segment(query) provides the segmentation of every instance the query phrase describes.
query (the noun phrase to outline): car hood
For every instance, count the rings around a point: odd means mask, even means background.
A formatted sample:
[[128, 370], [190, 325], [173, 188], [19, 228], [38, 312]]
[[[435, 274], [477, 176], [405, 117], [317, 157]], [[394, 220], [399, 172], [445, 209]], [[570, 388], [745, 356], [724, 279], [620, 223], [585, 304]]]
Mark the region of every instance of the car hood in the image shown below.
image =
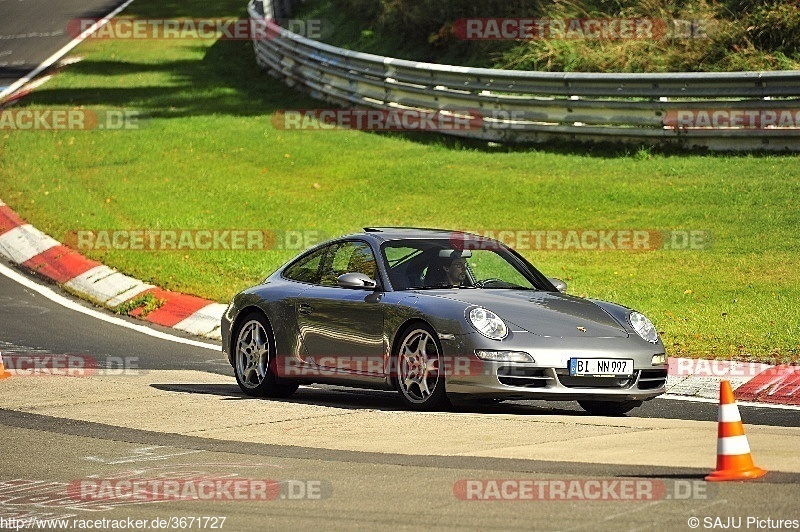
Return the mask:
[[466, 306], [473, 305], [482, 306], [494, 312], [510, 325], [512, 329], [522, 329], [541, 336], [556, 337], [628, 337], [627, 331], [613, 318], [607, 312], [591, 301], [562, 293], [552, 292], [520, 290], [453, 289], [425, 291], [427, 295], [463, 302]]

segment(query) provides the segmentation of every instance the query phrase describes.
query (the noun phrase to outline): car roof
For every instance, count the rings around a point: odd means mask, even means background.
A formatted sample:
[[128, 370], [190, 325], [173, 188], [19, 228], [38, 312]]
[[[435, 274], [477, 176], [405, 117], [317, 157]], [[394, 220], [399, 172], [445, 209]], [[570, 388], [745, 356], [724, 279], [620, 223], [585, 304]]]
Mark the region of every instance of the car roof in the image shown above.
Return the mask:
[[410, 239], [451, 239], [455, 234], [468, 236], [479, 238], [478, 236], [466, 232], [432, 228], [402, 227], [365, 227], [363, 233], [359, 233], [351, 236], [368, 236], [376, 240], [383, 241]]

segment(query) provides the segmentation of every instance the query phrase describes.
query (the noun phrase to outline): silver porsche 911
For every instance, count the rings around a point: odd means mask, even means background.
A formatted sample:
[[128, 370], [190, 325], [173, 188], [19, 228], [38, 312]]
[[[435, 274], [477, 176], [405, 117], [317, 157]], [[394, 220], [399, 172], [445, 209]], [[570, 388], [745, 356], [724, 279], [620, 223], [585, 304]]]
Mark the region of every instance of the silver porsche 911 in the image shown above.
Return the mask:
[[302, 253], [260, 283], [236, 295], [223, 316], [221, 326], [223, 348], [242, 391], [253, 396], [288, 397], [302, 384], [317, 383], [396, 390], [405, 406], [419, 410], [437, 409], [457, 399], [509, 399], [576, 400], [590, 414], [620, 415], [663, 393], [667, 376], [666, 354], [656, 329], [646, 316], [617, 304], [567, 295], [564, 282], [547, 278], [517, 252], [498, 241], [467, 233], [415, 228], [366, 228], [364, 232], [330, 240]]

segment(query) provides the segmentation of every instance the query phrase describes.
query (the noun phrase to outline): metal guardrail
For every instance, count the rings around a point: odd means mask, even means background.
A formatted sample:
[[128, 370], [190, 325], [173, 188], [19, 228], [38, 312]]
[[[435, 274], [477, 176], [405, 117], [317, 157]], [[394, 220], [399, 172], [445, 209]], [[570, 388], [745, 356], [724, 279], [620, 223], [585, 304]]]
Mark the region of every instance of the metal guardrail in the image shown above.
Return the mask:
[[288, 31], [270, 20], [291, 17], [293, 0], [251, 0], [249, 7], [250, 18], [268, 19], [270, 38], [253, 40], [257, 62], [273, 76], [318, 98], [336, 104], [386, 110], [409, 109], [471, 114], [480, 118], [480, 127], [449, 131], [445, 133], [496, 142], [612, 142], [706, 148], [717, 151], [780, 150], [800, 151], [800, 71], [713, 73], [618, 74], [540, 72], [474, 68], [416, 62], [351, 51], [327, 45]]

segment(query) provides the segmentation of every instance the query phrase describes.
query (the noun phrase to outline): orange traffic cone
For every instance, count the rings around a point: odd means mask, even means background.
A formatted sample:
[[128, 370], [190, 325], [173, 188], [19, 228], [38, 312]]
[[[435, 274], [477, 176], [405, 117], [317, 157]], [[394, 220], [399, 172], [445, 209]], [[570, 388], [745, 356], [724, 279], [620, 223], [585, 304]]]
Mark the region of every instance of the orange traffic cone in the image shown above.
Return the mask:
[[705, 477], [705, 481], [725, 481], [754, 479], [765, 475], [767, 471], [755, 466], [751, 454], [750, 449], [732, 389], [728, 380], [722, 380], [720, 386], [720, 401], [718, 419], [717, 469]]
[[3, 363], [2, 354], [0, 354], [0, 380], [11, 377], [12, 376], [10, 373], [5, 370], [5, 367]]

